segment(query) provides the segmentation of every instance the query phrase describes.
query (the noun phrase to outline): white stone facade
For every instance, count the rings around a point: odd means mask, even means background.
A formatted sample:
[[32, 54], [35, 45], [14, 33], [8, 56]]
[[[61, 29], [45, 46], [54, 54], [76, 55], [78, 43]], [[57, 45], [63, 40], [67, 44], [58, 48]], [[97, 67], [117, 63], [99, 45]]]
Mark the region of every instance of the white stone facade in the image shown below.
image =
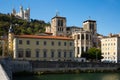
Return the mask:
[[90, 49], [92, 47], [97, 47], [97, 37], [96, 33], [97, 35], [96, 30], [96, 21], [92, 20], [86, 20], [88, 21], [84, 21], [83, 24], [83, 28], [76, 31], [72, 32], [72, 38], [74, 39], [75, 49], [75, 57], [81, 57], [81, 54], [88, 51], [88, 49]]
[[20, 12], [17, 13], [15, 9], [12, 10], [12, 14], [17, 17], [25, 20], [30, 21], [30, 8], [28, 8], [24, 10], [23, 11], [23, 7], [21, 5], [20, 8]]

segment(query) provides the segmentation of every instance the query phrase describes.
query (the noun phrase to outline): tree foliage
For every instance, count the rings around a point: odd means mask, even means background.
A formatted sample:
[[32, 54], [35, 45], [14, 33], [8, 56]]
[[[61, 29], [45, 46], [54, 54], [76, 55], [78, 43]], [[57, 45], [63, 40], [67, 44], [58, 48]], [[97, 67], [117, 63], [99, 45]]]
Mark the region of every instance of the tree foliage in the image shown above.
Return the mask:
[[94, 47], [92, 48], [91, 48], [86, 52], [82, 53], [82, 55], [81, 56], [86, 58], [88, 60], [99, 60], [103, 58], [101, 55], [101, 50]]
[[34, 34], [42, 32], [46, 31], [45, 30], [45, 26], [47, 26], [51, 24], [49, 23], [45, 23], [43, 20], [31, 19], [31, 21], [29, 22], [25, 20], [17, 18], [13, 15], [5, 14], [1, 14], [0, 12], [0, 36], [7, 35], [8, 33], [9, 27], [12, 23], [14, 31], [14, 32], [16, 35], [21, 34]]

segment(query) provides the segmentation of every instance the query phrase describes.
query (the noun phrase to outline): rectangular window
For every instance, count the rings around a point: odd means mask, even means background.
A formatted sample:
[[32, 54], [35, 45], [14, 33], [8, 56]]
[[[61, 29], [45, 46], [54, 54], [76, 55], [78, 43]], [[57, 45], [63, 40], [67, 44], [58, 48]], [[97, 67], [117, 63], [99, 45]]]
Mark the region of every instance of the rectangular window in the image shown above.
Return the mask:
[[84, 40], [84, 34], [81, 35], [81, 40]]
[[64, 53], [64, 57], [66, 58], [66, 50]]
[[70, 46], [72, 46], [72, 42], [70, 42]]
[[88, 47], [86, 47], [86, 53], [88, 51]]
[[39, 41], [36, 41], [36, 45], [39, 45]]
[[45, 59], [47, 56], [47, 52], [45, 50], [43, 56]]
[[66, 42], [64, 42], [64, 46], [66, 46]]
[[54, 46], [54, 42], [52, 40], [51, 45]]
[[58, 46], [61, 46], [61, 42], [58, 42]]
[[36, 58], [39, 58], [39, 51], [36, 51]]
[[51, 56], [53, 59], [54, 55], [54, 51], [51, 51]]
[[23, 50], [19, 50], [18, 53], [18, 58], [22, 58], [23, 56]]
[[19, 40], [19, 44], [22, 44], [22, 40]]
[[59, 50], [58, 55], [59, 59], [61, 56], [61, 52]]
[[83, 54], [84, 51], [84, 47], [83, 46], [81, 50]]
[[28, 46], [30, 43], [30, 41], [28, 40], [26, 42]]
[[63, 26], [63, 20], [61, 20], [61, 26]]
[[26, 50], [26, 57], [30, 58], [31, 56], [31, 51], [30, 50]]
[[72, 51], [70, 51], [70, 59], [72, 56]]
[[80, 39], [80, 35], [78, 33], [77, 38], [78, 39]]
[[46, 43], [48, 42], [44, 41], [44, 45], [48, 44]]
[[79, 47], [77, 47], [77, 52], [79, 55]]

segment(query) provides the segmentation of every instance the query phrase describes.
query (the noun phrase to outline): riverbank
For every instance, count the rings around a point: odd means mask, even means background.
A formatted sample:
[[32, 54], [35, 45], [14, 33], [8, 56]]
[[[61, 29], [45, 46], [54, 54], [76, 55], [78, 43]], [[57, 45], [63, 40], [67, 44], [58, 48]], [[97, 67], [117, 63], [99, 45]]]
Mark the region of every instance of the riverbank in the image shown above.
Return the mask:
[[39, 75], [25, 76], [17, 76], [12, 79], [15, 80], [120, 80], [120, 73], [81, 73], [79, 74], [53, 74]]
[[21, 71], [23, 72], [17, 72], [13, 73], [13, 76], [34, 76], [32, 75], [37, 76], [41, 75], [54, 74], [75, 74], [88, 73], [120, 73], [120, 70], [101, 70], [103, 71], [99, 70], [89, 70], [91, 69], [83, 71], [84, 70], [81, 70], [77, 69], [75, 70], [61, 71], [51, 71], [53, 72], [49, 71], [45, 71], [33, 72]]
[[[8, 69], [10, 70], [5, 70], [13, 73], [13, 76], [22, 75], [37, 75], [52, 74], [66, 74], [64, 73], [69, 74], [67, 73], [72, 74], [87, 73], [94, 73], [99, 72], [97, 73], [101, 72], [99, 73], [112, 72], [118, 72], [116, 73], [120, 72], [120, 64], [118, 63], [104, 63], [98, 62], [100, 63], [92, 62], [84, 62], [68, 61], [35, 61], [19, 60], [10, 60], [8, 59], [7, 61], [7, 59], [3, 61], [4, 65], [3, 64], [4, 68]], [[8, 63], [11, 65], [7, 66], [10, 68], [5, 67], [7, 62], [8, 65]]]

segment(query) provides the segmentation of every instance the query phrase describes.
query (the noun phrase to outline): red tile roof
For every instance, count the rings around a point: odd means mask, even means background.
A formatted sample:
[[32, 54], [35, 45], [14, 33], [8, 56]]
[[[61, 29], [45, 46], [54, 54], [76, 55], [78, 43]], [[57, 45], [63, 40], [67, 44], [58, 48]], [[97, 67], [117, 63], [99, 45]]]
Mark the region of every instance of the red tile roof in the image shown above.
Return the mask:
[[66, 37], [60, 36], [46, 36], [34, 35], [15, 35], [16, 38], [26, 38], [39, 39], [54, 39], [67, 40], [72, 40], [74, 39]]

